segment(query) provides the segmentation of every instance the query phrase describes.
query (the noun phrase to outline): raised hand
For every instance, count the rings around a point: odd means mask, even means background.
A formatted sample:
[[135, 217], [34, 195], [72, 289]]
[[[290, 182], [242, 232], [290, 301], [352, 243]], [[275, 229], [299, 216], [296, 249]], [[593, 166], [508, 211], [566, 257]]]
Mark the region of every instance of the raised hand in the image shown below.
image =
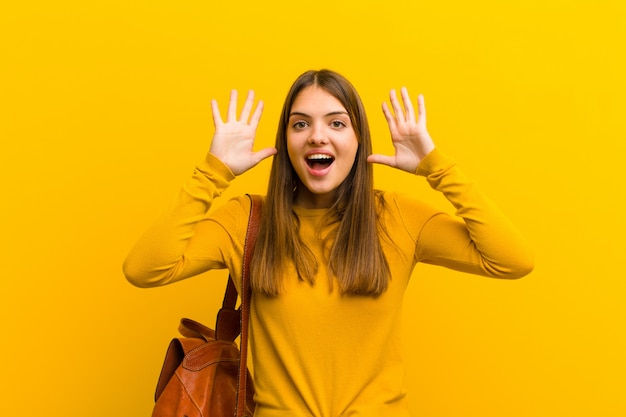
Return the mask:
[[209, 152], [222, 161], [235, 175], [239, 175], [258, 164], [262, 160], [271, 156], [277, 152], [275, 148], [265, 148], [256, 152], [253, 149], [256, 130], [262, 114], [263, 102], [259, 101], [254, 112], [252, 113], [254, 105], [254, 91], [249, 91], [239, 118], [237, 118], [237, 90], [232, 90], [229, 102], [226, 122], [223, 122], [216, 99], [211, 102], [215, 131]]
[[368, 162], [383, 164], [415, 174], [420, 161], [433, 150], [435, 146], [426, 128], [426, 112], [423, 95], [418, 96], [417, 116], [407, 90], [404, 86], [401, 90], [403, 107], [400, 103], [395, 90], [390, 91], [390, 100], [393, 112], [389, 108], [385, 102], [382, 106], [383, 112], [388, 124], [395, 152], [393, 156], [375, 154], [368, 156]]

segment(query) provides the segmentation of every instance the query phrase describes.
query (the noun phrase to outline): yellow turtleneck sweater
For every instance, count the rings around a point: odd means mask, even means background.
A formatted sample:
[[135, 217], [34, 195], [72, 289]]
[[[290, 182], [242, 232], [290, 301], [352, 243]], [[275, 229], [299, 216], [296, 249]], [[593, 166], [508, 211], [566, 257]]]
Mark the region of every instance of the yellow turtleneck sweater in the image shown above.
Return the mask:
[[[382, 215], [386, 229], [393, 242], [383, 237], [381, 242], [391, 270], [391, 281], [388, 289], [381, 297], [341, 296], [331, 289], [325, 265], [321, 261], [315, 286], [300, 281], [292, 269], [285, 280], [285, 290], [277, 298], [255, 293], [252, 298], [250, 328], [250, 346], [257, 405], [255, 417], [303, 416], [332, 417], [344, 416], [399, 417], [409, 416], [404, 385], [404, 363], [401, 342], [401, 316], [403, 295], [415, 264], [421, 262], [439, 265], [465, 272], [501, 278], [519, 278], [533, 269], [533, 258], [524, 241], [497, 208], [442, 154], [436, 149], [422, 161], [416, 174], [426, 177], [432, 188], [443, 193], [456, 209], [457, 218], [437, 211], [412, 198], [389, 192], [384, 194], [386, 211]], [[183, 188], [173, 209], [143, 235], [124, 262], [124, 271], [129, 281], [140, 287], [164, 285], [193, 276], [210, 269], [227, 268], [233, 276], [241, 276], [241, 262], [249, 210], [249, 200], [244, 197], [233, 199], [208, 215], [212, 201], [222, 193], [234, 176], [219, 160], [209, 155]], [[327, 210], [296, 207], [302, 238], [319, 259], [323, 259], [319, 225]]]

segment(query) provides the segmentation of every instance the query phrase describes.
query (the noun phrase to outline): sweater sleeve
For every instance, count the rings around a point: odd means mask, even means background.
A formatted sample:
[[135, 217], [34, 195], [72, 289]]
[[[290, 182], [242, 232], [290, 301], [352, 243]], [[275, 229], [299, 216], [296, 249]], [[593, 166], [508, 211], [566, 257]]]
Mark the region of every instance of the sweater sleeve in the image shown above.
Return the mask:
[[531, 272], [534, 267], [534, 260], [530, 248], [515, 228], [501, 212], [478, 188], [475, 184], [468, 180], [458, 167], [436, 148], [419, 165], [416, 174], [425, 177], [432, 188], [442, 193], [455, 209], [456, 218], [444, 213], [435, 214], [422, 226], [417, 242], [416, 253], [417, 261], [438, 265], [465, 272], [499, 278], [520, 278]]
[[237, 216], [225, 217], [231, 224], [221, 224], [210, 219], [207, 215], [214, 199], [221, 195], [235, 177], [229, 169], [215, 157], [209, 154], [205, 160], [197, 166], [191, 177], [180, 191], [172, 208], [157, 220], [140, 238], [127, 256], [123, 264], [123, 272], [129, 282], [139, 287], [151, 287], [169, 284], [201, 273], [211, 269], [222, 269], [228, 266], [227, 262], [233, 251], [233, 231], [237, 232], [239, 220]]

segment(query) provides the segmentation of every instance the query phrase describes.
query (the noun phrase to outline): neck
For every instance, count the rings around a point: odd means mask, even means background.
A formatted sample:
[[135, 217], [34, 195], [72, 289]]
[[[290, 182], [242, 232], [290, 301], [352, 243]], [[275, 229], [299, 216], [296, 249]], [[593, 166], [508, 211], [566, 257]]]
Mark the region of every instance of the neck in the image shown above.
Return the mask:
[[335, 191], [329, 193], [321, 194], [317, 194], [313, 193], [304, 186], [300, 186], [298, 190], [294, 199], [294, 205], [307, 209], [316, 209], [329, 208], [333, 206], [336, 201], [337, 195]]

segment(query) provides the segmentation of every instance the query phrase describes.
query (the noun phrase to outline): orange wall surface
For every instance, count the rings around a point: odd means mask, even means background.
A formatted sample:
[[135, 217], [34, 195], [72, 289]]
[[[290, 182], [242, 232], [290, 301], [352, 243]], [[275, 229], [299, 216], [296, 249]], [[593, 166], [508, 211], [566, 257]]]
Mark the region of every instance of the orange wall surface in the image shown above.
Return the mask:
[[[410, 92], [425, 94], [429, 129], [437, 145], [458, 162], [519, 228], [535, 249], [536, 269], [526, 279], [500, 281], [419, 265], [406, 295], [405, 340], [409, 355], [407, 382], [413, 415], [423, 417], [626, 416], [626, 274], [621, 270], [625, 249], [626, 84], [625, 80], [626, 8], [622, 0], [328, 1], [305, 2], [219, 1], [28, 0], [0, 5], [0, 131], [1, 231], [0, 323], [2, 367], [0, 413], [5, 416], [148, 416], [164, 352], [181, 316], [212, 324], [226, 281], [225, 272], [217, 271], [167, 287], [145, 290], [128, 285], [121, 272], [122, 260], [141, 233], [168, 205], [208, 148], [213, 129], [209, 101], [215, 97], [224, 107], [231, 89], [254, 89], [267, 106], [258, 132], [258, 147], [272, 145], [280, 109], [290, 83], [305, 69], [333, 68], [347, 76], [360, 91], [368, 112], [377, 152], [391, 152], [390, 139], [380, 107], [390, 88], [408, 87]], [[384, 167], [376, 167], [376, 187], [411, 192], [449, 212], [453, 209], [422, 181]], [[244, 192], [265, 193], [269, 161], [234, 181], [221, 201]]]

